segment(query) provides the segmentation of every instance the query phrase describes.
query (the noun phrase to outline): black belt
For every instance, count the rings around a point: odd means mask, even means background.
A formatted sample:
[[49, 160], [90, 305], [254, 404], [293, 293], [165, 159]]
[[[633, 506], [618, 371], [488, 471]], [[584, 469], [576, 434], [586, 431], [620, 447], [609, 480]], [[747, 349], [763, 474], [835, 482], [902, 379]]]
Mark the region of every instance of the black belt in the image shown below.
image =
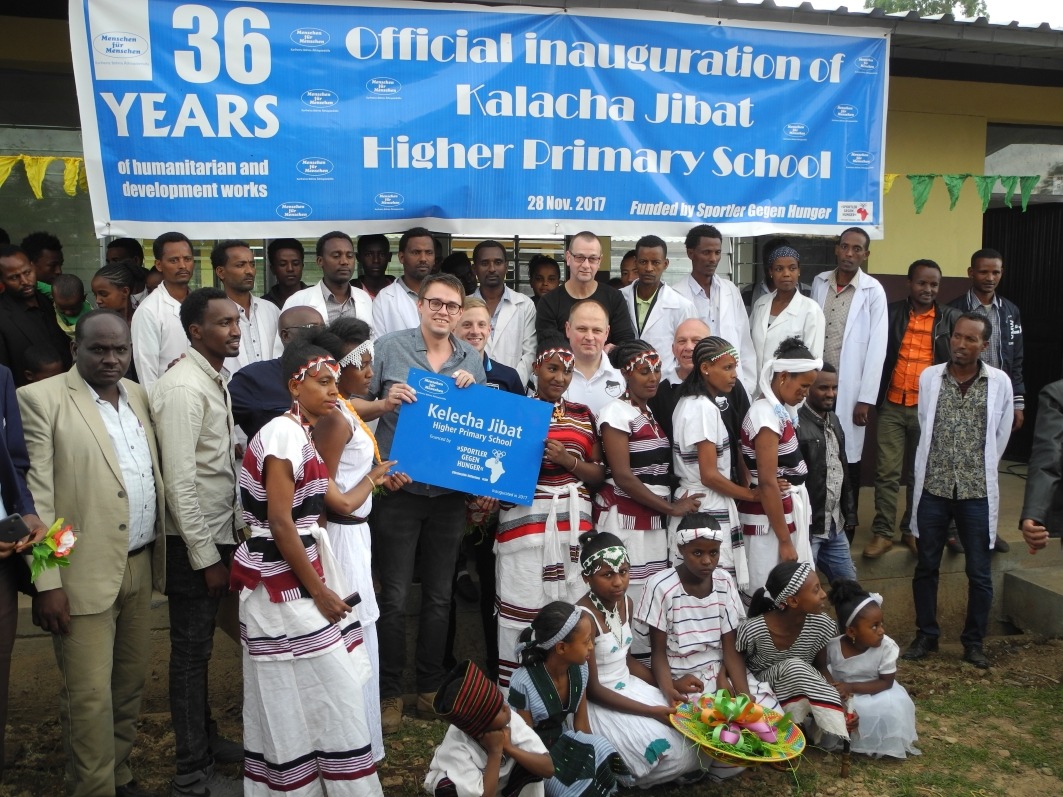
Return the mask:
[[140, 546], [129, 551], [127, 556], [131, 558], [145, 551], [152, 545], [153, 541], [144, 544]]
[[327, 522], [334, 523], [341, 525], [356, 525], [366, 523], [368, 522], [368, 518], [331, 513], [332, 512], [326, 512], [326, 518]]

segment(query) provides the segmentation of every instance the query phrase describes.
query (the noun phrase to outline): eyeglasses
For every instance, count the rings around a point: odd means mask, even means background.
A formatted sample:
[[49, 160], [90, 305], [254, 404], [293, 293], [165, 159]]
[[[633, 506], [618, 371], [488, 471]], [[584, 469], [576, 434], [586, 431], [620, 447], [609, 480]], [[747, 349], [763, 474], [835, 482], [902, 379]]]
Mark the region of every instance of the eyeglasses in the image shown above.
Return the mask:
[[581, 265], [585, 262], [588, 262], [592, 265], [598, 265], [602, 260], [602, 256], [598, 255], [594, 255], [588, 256], [589, 255], [576, 254], [569, 252], [569, 255], [577, 265]]
[[437, 312], [445, 307], [448, 315], [455, 316], [459, 314], [463, 308], [462, 304], [454, 302], [445, 302], [437, 297], [424, 300], [432, 312]]
[[325, 328], [325, 324], [321, 323], [310, 323], [306, 324], [283, 327], [281, 331], [305, 330]]

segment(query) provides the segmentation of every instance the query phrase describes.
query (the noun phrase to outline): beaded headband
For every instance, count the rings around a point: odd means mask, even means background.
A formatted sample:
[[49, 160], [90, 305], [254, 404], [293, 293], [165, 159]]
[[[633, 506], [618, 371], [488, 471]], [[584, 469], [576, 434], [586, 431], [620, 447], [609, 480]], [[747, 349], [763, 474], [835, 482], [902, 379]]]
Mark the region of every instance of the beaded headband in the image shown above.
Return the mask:
[[533, 367], [537, 368], [547, 360], [554, 356], [559, 357], [566, 372], [571, 372], [574, 367], [574, 355], [571, 350], [561, 347], [554, 347], [541, 352], [536, 358], [534, 362]]
[[652, 370], [661, 370], [661, 359], [656, 351], [651, 350], [649, 351], [642, 351], [632, 357], [626, 364], [621, 367], [621, 371], [627, 373], [631, 373], [637, 368], [644, 365], [648, 367]]
[[373, 358], [374, 354], [373, 344], [371, 339], [367, 339], [362, 343], [342, 358], [338, 363], [339, 368], [342, 369], [352, 365], [359, 370], [363, 369], [365, 362], [363, 358], [367, 353], [370, 360]]
[[311, 372], [317, 373], [323, 367], [329, 370], [337, 380], [339, 377], [339, 367], [335, 359], [330, 356], [321, 355], [313, 358], [294, 372], [290, 378], [301, 382]]
[[769, 264], [773, 264], [775, 260], [781, 257], [790, 257], [800, 262], [800, 255], [798, 251], [788, 246], [780, 246], [772, 251], [769, 256]]
[[586, 560], [581, 564], [581, 571], [584, 576], [591, 576], [600, 564], [604, 563], [616, 570], [625, 562], [629, 562], [629, 556], [627, 550], [624, 546], [610, 546], [599, 550], [588, 556]]
[[736, 348], [730, 347], [719, 352], [709, 358], [709, 362], [714, 362], [722, 357], [729, 356], [733, 357], [737, 363], [739, 360], [739, 354]]

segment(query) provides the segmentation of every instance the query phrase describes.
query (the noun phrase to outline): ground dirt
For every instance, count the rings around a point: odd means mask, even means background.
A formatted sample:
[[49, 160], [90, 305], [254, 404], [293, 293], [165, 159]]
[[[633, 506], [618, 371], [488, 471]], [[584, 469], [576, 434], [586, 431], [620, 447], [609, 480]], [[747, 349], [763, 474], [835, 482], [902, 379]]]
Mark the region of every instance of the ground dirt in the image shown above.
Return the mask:
[[[648, 795], [733, 795], [737, 797], [797, 795], [828, 797], [892, 797], [896, 795], [966, 797], [1063, 795], [1063, 641], [1017, 637], [995, 638], [986, 647], [993, 666], [987, 674], [959, 661], [959, 648], [948, 648], [920, 663], [901, 662], [898, 678], [916, 701], [922, 756], [899, 761], [852, 756], [850, 778], [840, 779], [841, 757], [809, 749], [791, 773], [759, 768], [723, 785], [701, 783], [681, 789], [656, 788]], [[7, 759], [0, 797], [62, 796], [62, 751], [55, 694], [56, 672], [49, 640], [41, 636], [18, 640], [12, 677]], [[169, 794], [168, 781], [172, 774], [174, 736], [169, 722], [167, 688], [167, 631], [155, 631], [153, 665], [146, 690], [140, 729], [132, 763], [139, 785], [162, 795]], [[387, 740], [387, 759], [379, 773], [386, 795], [411, 795], [418, 792], [434, 746], [443, 736], [445, 724], [406, 716], [402, 730]], [[241, 718], [240, 655], [237, 645], [219, 632], [211, 672], [211, 705], [225, 735], [239, 739]], [[240, 767], [226, 767], [227, 774], [239, 776]]]

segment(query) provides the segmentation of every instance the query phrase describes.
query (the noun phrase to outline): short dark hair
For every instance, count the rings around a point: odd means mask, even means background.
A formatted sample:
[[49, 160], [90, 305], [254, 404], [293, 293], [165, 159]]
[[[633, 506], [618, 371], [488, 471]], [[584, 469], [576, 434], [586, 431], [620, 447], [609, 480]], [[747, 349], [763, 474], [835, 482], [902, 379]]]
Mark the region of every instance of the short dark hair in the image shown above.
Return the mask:
[[270, 266], [273, 266], [277, 253], [282, 250], [289, 249], [297, 251], [301, 261], [305, 256], [305, 250], [303, 244], [298, 240], [294, 238], [278, 238], [271, 241], [267, 247], [267, 260]]
[[156, 238], [153, 242], [152, 247], [153, 255], [156, 260], [162, 260], [165, 244], [182, 242], [187, 243], [191, 249], [193, 247], [189, 238], [181, 232], [172, 231], [164, 233]]
[[988, 316], [982, 314], [974, 311], [969, 311], [960, 315], [956, 320], [953, 329], [955, 329], [955, 325], [959, 323], [959, 321], [964, 319], [979, 322], [983, 324], [982, 341], [990, 341], [993, 329], [992, 323]]
[[43, 231], [37, 231], [31, 233], [23, 238], [20, 245], [23, 251], [31, 262], [39, 258], [42, 252], [46, 250], [62, 252], [62, 245], [59, 239], [53, 234]]
[[491, 239], [482, 241], [475, 246], [473, 252], [472, 261], [475, 265], [480, 253], [483, 249], [496, 248], [501, 249], [503, 253], [503, 259], [508, 259], [508, 253], [505, 246], [495, 240], [489, 240]]
[[370, 338], [371, 332], [369, 325], [363, 320], [349, 316], [339, 318], [328, 326], [327, 330], [338, 338], [344, 345], [359, 345]]
[[317, 240], [315, 248], [315, 253], [317, 257], [323, 256], [324, 246], [329, 240], [338, 239], [343, 239], [349, 242], [353, 248], [354, 244], [351, 236], [344, 232], [340, 231], [332, 231], [323, 235]]
[[588, 230], [584, 230], [577, 233], [570, 238], [566, 247], [567, 251], [571, 249], [571, 245], [577, 240], [594, 241], [600, 244], [601, 242], [599, 237], [594, 233]]
[[0, 244], [0, 259], [8, 258], [20, 254], [25, 255], [25, 252], [19, 246], [8, 243], [9, 244]]
[[10, 237], [6, 230], [0, 227], [0, 244], [10, 244]]
[[210, 255], [211, 267], [216, 268], [224, 266], [227, 261], [227, 253], [230, 248], [250, 248], [249, 244], [244, 241], [233, 239], [229, 239], [217, 243], [212, 249]]
[[139, 258], [143, 263], [144, 255], [144, 251], [141, 242], [133, 238], [126, 237], [115, 239], [108, 243], [106, 249], [109, 250], [113, 248], [120, 248], [124, 250], [129, 254]]
[[191, 325], [201, 325], [204, 321], [206, 310], [210, 301], [218, 299], [227, 300], [227, 296], [223, 289], [212, 287], [204, 287], [190, 292], [182, 304], [180, 310], [180, 317], [181, 323], [187, 337], [191, 339], [190, 329]]
[[626, 252], [621, 259], [621, 263], [629, 258], [637, 258], [637, 249], [631, 249]]
[[550, 267], [557, 271], [559, 278], [561, 271], [560, 265], [557, 260], [550, 256], [545, 254], [536, 254], [529, 259], [528, 264], [528, 274], [530, 279], [536, 270], [542, 267]]
[[374, 244], [382, 244], [390, 255], [390, 243], [386, 235], [382, 234], [367, 234], [359, 237], [357, 243], [356, 252], [361, 255], [367, 247]]
[[661, 248], [666, 258], [667, 256], [667, 245], [665, 241], [658, 236], [650, 234], [642, 237], [636, 242], [635, 248], [636, 252], [640, 249], [645, 248]]
[[971, 257], [970, 264], [973, 269], [976, 261], [980, 259], [995, 259], [1003, 261], [1002, 254], [997, 250], [990, 248], [982, 248], [973, 253]]
[[108, 309], [101, 309], [97, 308], [90, 311], [81, 316], [75, 324], [75, 331], [74, 342], [79, 344], [83, 341], [85, 333], [85, 328], [96, 320], [102, 317], [111, 317], [117, 319], [125, 326], [128, 332], [128, 324], [124, 318], [115, 311]]
[[846, 229], [841, 232], [838, 238], [838, 243], [840, 243], [842, 238], [847, 234], [851, 232], [855, 232], [864, 236], [865, 240], [865, 249], [870, 250], [870, 235], [863, 229], [855, 226]]
[[400, 238], [397, 251], [404, 252], [410, 239], [418, 237], [427, 237], [433, 239], [433, 247], [436, 248], [437, 246], [434, 236], [427, 228], [418, 226], [409, 229], [404, 232]]
[[64, 273], [57, 275], [52, 284], [52, 293], [53, 297], [60, 295], [71, 298], [80, 295], [83, 300], [86, 294], [84, 283], [77, 275]]
[[921, 267], [926, 267], [936, 269], [940, 275], [942, 272], [941, 268], [935, 261], [928, 259], [918, 259], [911, 264], [908, 269], [907, 276], [908, 280], [912, 280], [917, 269]]
[[723, 236], [715, 226], [706, 224], [701, 224], [690, 229], [687, 234], [685, 240], [685, 249], [692, 249], [696, 248], [701, 238], [708, 238], [717, 239], [722, 242]]
[[428, 289], [432, 284], [441, 283], [457, 291], [460, 295], [463, 304], [466, 296], [464, 287], [459, 279], [452, 274], [440, 271], [442, 272], [427, 275], [421, 284], [418, 293], [418, 301], [422, 300], [426, 294]]
[[828, 362], [824, 361], [820, 369], [820, 373], [824, 373], [837, 374], [837, 368], [832, 364]]
[[23, 363], [26, 370], [35, 373], [39, 372], [47, 366], [62, 362], [62, 358], [52, 345], [45, 343], [38, 343], [30, 346], [25, 349], [22, 356]]

